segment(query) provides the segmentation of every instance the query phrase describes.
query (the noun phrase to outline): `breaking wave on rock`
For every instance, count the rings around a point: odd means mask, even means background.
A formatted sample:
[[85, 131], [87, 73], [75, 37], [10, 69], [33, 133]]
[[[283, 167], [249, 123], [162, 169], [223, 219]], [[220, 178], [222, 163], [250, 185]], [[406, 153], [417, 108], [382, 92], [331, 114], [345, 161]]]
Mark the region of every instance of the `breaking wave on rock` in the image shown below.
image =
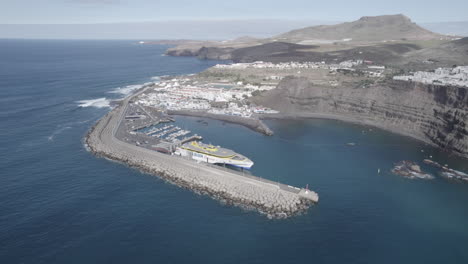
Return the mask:
[[160, 77], [156, 76], [151, 78], [152, 82], [148, 82], [143, 84], [138, 84], [128, 85], [123, 87], [119, 87], [113, 90], [109, 91], [109, 93], [118, 94], [126, 96], [137, 90], [149, 85], [151, 85], [155, 83], [160, 81]]
[[83, 108], [88, 107], [92, 107], [101, 108], [110, 107], [110, 100], [107, 100], [109, 99], [103, 97], [103, 98], [92, 99], [88, 100], [84, 100], [78, 101], [78, 106]]
[[119, 87], [111, 91], [108, 92], [110, 93], [119, 94], [123, 95], [127, 95], [134, 91], [143, 87], [145, 85], [143, 84], [138, 84], [134, 85], [130, 85], [123, 87]]

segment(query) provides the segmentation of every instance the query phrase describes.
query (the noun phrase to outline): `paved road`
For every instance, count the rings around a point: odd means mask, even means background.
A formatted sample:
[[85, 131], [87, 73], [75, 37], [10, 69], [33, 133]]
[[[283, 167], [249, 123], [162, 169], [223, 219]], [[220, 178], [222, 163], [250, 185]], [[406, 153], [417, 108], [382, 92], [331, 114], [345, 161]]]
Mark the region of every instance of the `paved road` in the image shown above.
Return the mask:
[[120, 106], [116, 107], [109, 115], [105, 117], [104, 124], [98, 135], [100, 142], [114, 153], [121, 151], [132, 155], [132, 157], [142, 157], [142, 160], [147, 160], [161, 164], [172, 164], [172, 168], [176, 168], [185, 171], [192, 172], [198, 176], [202, 175], [212, 179], [215, 178], [224, 179], [223, 181], [232, 183], [236, 182], [248, 185], [252, 187], [257, 187], [265, 191], [269, 189], [275, 193], [279, 193], [284, 192], [300, 196], [314, 201], [318, 201], [318, 196], [313, 192], [306, 193], [301, 189], [268, 180], [251, 175], [243, 175], [237, 172], [228, 169], [218, 168], [194, 161], [161, 153], [134, 145], [120, 140], [115, 137], [116, 130], [124, 119], [125, 114], [130, 100], [144, 92], [147, 89], [143, 89], [122, 101]]

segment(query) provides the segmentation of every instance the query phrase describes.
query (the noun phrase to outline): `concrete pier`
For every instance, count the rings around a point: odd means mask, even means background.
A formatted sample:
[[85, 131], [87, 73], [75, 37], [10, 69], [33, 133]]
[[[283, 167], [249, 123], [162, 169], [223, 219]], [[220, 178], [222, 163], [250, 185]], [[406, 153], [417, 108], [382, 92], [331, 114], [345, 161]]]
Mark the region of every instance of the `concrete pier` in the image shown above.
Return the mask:
[[298, 213], [305, 210], [312, 204], [318, 202], [318, 195], [314, 192], [278, 183], [250, 175], [242, 175], [233, 171], [204, 164], [170, 155], [160, 153], [119, 140], [115, 136], [115, 132], [124, 117], [129, 100], [139, 94], [135, 94], [124, 101], [95, 124], [86, 137], [86, 143], [93, 153], [128, 164], [128, 165], [159, 176], [172, 183], [212, 197], [227, 203], [249, 208], [253, 208], [273, 218], [284, 218]]

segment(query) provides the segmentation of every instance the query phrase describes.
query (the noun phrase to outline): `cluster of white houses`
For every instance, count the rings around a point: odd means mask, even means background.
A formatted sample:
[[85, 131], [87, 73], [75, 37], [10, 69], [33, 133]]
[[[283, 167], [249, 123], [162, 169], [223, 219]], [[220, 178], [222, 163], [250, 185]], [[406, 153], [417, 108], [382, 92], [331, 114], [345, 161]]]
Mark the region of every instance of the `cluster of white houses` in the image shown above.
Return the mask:
[[[250, 106], [242, 103], [242, 100], [252, 96], [252, 92], [261, 89], [257, 86], [248, 84], [244, 85], [241, 83], [232, 84], [233, 88], [219, 88], [209, 84], [203, 84], [187, 79], [182, 78], [163, 81], [159, 83], [155, 83], [153, 88], [150, 92], [140, 95], [135, 103], [141, 105], [155, 107], [168, 110], [193, 110], [198, 111], [202, 110], [217, 114], [222, 114], [249, 117], [254, 113], [275, 113], [276, 111], [267, 108], [256, 106]], [[269, 90], [275, 87], [268, 87]]]
[[455, 86], [468, 87], [468, 66], [459, 66], [452, 68], [439, 68], [432, 72], [427, 72], [421, 71], [415, 72], [409, 75], [395, 76], [392, 78], [395, 80], [408, 81], [419, 82], [429, 84], [435, 84]]
[[[382, 77], [385, 67], [386, 66], [374, 65], [372, 61], [358, 59], [356, 60], [349, 60], [343, 61], [339, 63], [335, 63], [329, 64], [324, 61], [320, 62], [291, 62], [275, 63], [259, 61], [248, 63], [220, 64], [213, 67], [220, 69], [232, 69], [236, 70], [251, 69], [267, 69], [284, 70], [307, 69], [326, 69], [335, 72], [341, 70], [355, 71], [357, 68], [366, 74], [371, 77]], [[282, 77], [274, 76], [270, 76], [270, 80], [278, 80]]]
[[338, 64], [328, 64], [324, 61], [320, 62], [289, 62], [275, 63], [259, 61], [248, 63], [219, 64], [214, 67], [216, 68], [223, 69], [276, 69], [280, 70], [301, 69], [329, 69], [346, 68], [350, 68], [357, 65], [360, 65], [364, 62], [361, 60], [347, 60], [349, 61], [344, 61]]

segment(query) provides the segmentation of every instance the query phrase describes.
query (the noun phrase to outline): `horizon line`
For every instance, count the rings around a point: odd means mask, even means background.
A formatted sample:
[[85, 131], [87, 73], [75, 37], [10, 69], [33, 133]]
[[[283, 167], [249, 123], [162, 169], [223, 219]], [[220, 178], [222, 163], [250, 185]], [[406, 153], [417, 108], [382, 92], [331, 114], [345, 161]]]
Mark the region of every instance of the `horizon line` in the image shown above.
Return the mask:
[[[119, 21], [109, 22], [69, 23], [0, 23], [0, 25], [105, 25], [128, 24], [160, 23], [181, 22], [231, 22], [254, 21], [272, 21], [307, 22], [305, 21], [324, 23], [342, 23], [356, 21], [357, 19], [348, 21], [344, 20], [323, 20], [319, 19], [297, 18], [266, 18], [262, 17], [254, 18], [239, 18], [232, 17], [228, 18], [185, 18], [163, 19], [152, 20], [132, 21]], [[414, 21], [409, 17], [413, 22], [418, 23], [457, 23], [468, 22], [468, 20], [462, 20], [430, 21]], [[367, 17], [365, 16], [359, 16], [362, 17]]]

